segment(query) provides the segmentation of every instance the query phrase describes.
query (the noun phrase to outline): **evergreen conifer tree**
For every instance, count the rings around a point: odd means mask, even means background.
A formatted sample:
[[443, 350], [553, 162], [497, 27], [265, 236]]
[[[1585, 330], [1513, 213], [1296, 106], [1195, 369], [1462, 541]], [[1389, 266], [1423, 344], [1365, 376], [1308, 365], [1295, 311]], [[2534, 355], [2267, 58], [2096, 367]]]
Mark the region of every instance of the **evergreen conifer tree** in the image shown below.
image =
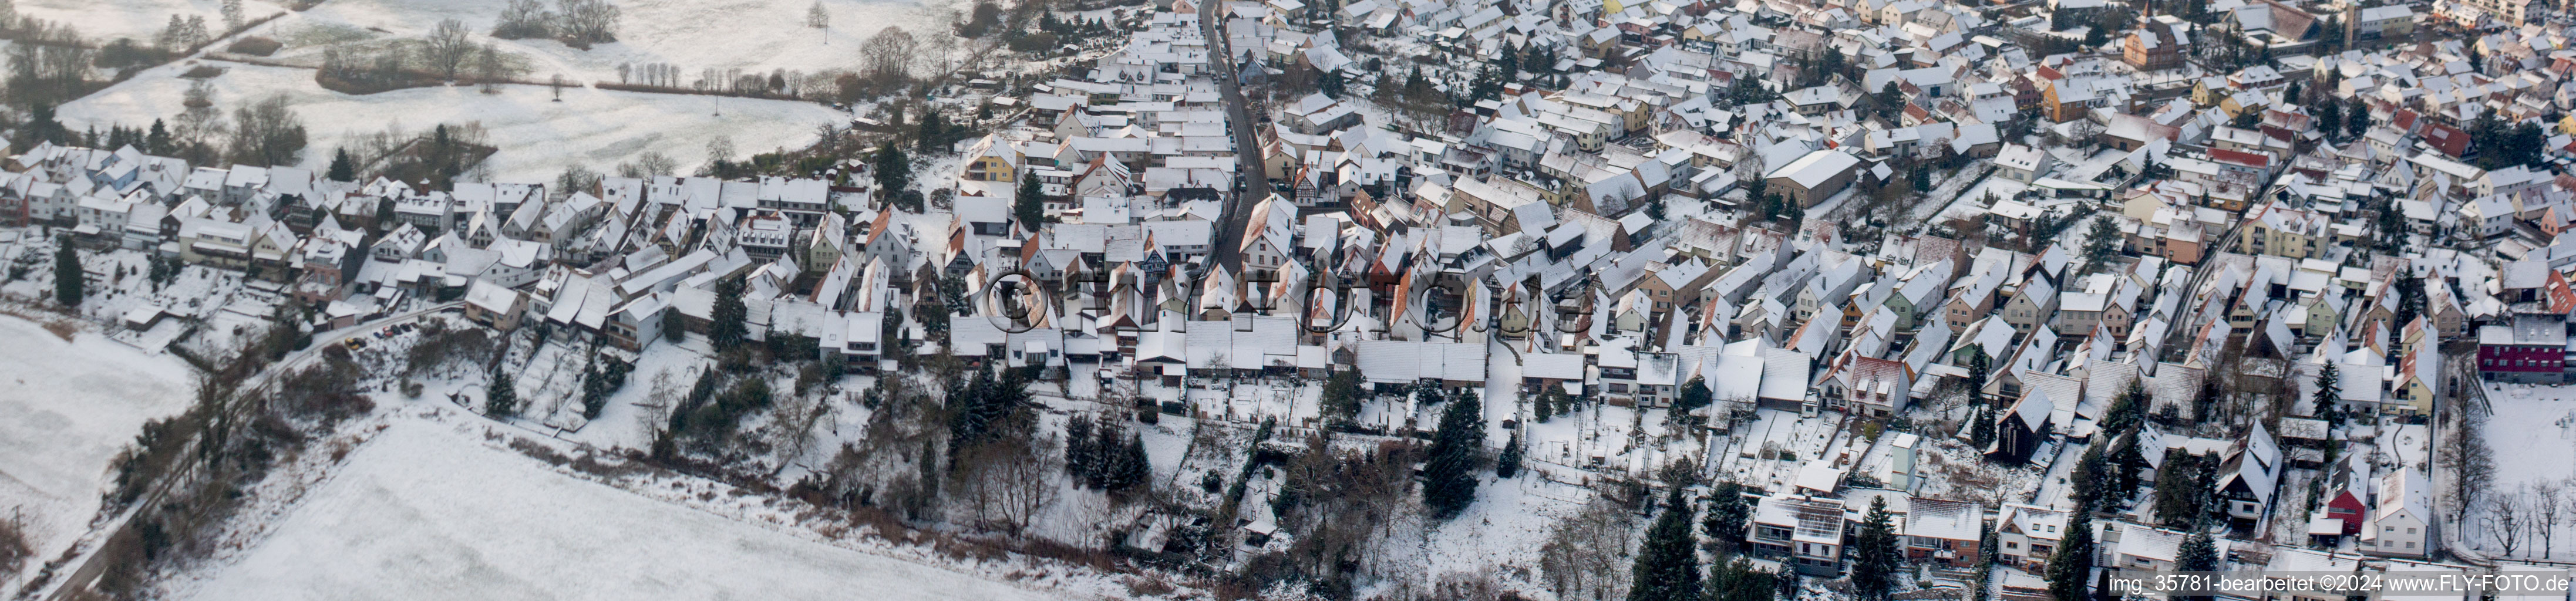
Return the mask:
[[585, 419], [596, 419], [604, 407], [609, 391], [607, 387], [608, 374], [603, 370], [595, 367], [585, 369], [583, 375], [582, 405]]
[[909, 188], [911, 181], [910, 162], [901, 149], [889, 143], [878, 152], [872, 166], [874, 171], [873, 176], [878, 187], [876, 191], [877, 197], [891, 203], [901, 197], [900, 193]]
[[1140, 436], [1131, 435], [1121, 448], [1105, 488], [1111, 493], [1125, 497], [1131, 497], [1141, 492], [1151, 479], [1151, 467], [1150, 460]]
[[55, 277], [55, 294], [58, 302], [67, 307], [77, 308], [85, 296], [85, 274], [80, 262], [72, 237], [67, 234], [58, 238], [58, 247], [55, 257], [54, 273]]
[[1440, 420], [1425, 469], [1424, 499], [1436, 518], [1445, 519], [1455, 516], [1474, 500], [1477, 479], [1474, 474], [1484, 436], [1481, 404], [1473, 392], [1467, 392], [1449, 403]]
[[2109, 498], [2124, 500], [2135, 497], [2142, 483], [2138, 473], [2147, 466], [2138, 447], [2136, 433], [2134, 430], [2120, 438], [2114, 450], [2106, 459]]
[[1035, 232], [1039, 229], [1044, 217], [1043, 210], [1043, 193], [1038, 177], [1023, 177], [1014, 200], [1013, 209], [1014, 216], [1027, 231]]
[[1522, 456], [1520, 435], [1515, 432], [1510, 435], [1509, 441], [1498, 457], [1495, 469], [1498, 478], [1510, 478], [1516, 476]]
[[513, 380], [505, 369], [495, 369], [491, 377], [487, 393], [487, 414], [496, 418], [516, 416], [518, 411], [518, 401]]
[[1858, 597], [1867, 600], [1885, 599], [1895, 585], [1901, 550], [1897, 542], [1891, 516], [1886, 509], [1884, 497], [1873, 497], [1868, 511], [1850, 549], [1854, 555], [1851, 579]]
[[356, 177], [355, 168], [349, 155], [345, 149], [337, 149], [328, 167], [326, 177], [331, 180], [342, 182], [352, 182]]
[[1752, 509], [1742, 496], [1743, 486], [1735, 481], [1718, 481], [1713, 487], [1710, 506], [1702, 522], [1703, 533], [1717, 549], [1712, 549], [1722, 555], [1735, 552], [1745, 536], [1745, 528]]
[[1646, 533], [1637, 553], [1628, 601], [1683, 601], [1700, 592], [1700, 572], [1696, 557], [1696, 544], [1691, 531], [1692, 510], [1682, 487], [1672, 489], [1665, 502], [1665, 508]]
[[[2219, 558], [2212, 539], [2206, 532], [2195, 529], [2178, 550], [2175, 570], [2186, 572], [2197, 572], [2218, 571], [2220, 564]], [[2203, 595], [2179, 596], [2176, 601], [2206, 601], [2212, 597]]]
[[1704, 377], [1695, 375], [1685, 382], [1674, 407], [1674, 411], [1689, 411], [1710, 405], [1713, 401], [1713, 394], [1707, 386]]
[[1086, 485], [1094, 450], [1092, 421], [1088, 416], [1077, 414], [1069, 418], [1066, 426], [1065, 441], [1065, 465], [1068, 475], [1072, 476], [1077, 486]]
[[1121, 459], [1126, 434], [1124, 428], [1112, 423], [1103, 423], [1095, 427], [1089, 455], [1083, 468], [1085, 483], [1094, 488], [1109, 489], [1113, 473], [1118, 469], [1117, 464]]
[[2169, 453], [2158, 469], [2155, 490], [2154, 512], [2158, 520], [2167, 527], [2197, 529], [2206, 513], [2204, 500], [2207, 494], [2207, 484], [2200, 482], [2206, 474], [2207, 458], [2189, 453]]
[[1711, 566], [1703, 597], [1707, 601], [1773, 601], [1777, 592], [1776, 575], [1755, 567], [1748, 558], [1739, 556], [1730, 561]]
[[2079, 510], [2089, 510], [2102, 500], [2105, 489], [2103, 479], [2106, 469], [2106, 462], [2101, 444], [2089, 445], [2076, 466], [2072, 469], [2068, 478], [2072, 498], [2076, 503]]
[[2318, 376], [2312, 399], [2316, 415], [2329, 423], [2331, 427], [2340, 427], [2345, 420], [2339, 402], [2340, 373], [2334, 361], [2327, 361]]
[[2046, 569], [2046, 577], [2052, 597], [2057, 601], [2085, 601], [2087, 585], [2091, 578], [2092, 558], [2094, 551], [2093, 533], [2090, 510], [2080, 508], [2074, 511], [2063, 533], [2061, 543], [2052, 556]]
[[1345, 422], [1356, 416], [1361, 407], [1361, 386], [1358, 372], [1353, 369], [1340, 369], [1332, 373], [1325, 383], [1321, 401], [1322, 409], [1331, 422]]
[[177, 150], [170, 132], [161, 119], [155, 119], [144, 139], [145, 151], [150, 154], [164, 156], [175, 154]]
[[1965, 366], [1966, 372], [1965, 385], [1970, 403], [1983, 406], [1986, 402], [1983, 390], [1991, 370], [1991, 360], [1981, 344], [1967, 347], [1969, 354]]
[[716, 297], [710, 312], [709, 337], [714, 347], [720, 351], [732, 349], [747, 338], [747, 307], [743, 299], [744, 285], [739, 278], [729, 278], [718, 283], [716, 287]]

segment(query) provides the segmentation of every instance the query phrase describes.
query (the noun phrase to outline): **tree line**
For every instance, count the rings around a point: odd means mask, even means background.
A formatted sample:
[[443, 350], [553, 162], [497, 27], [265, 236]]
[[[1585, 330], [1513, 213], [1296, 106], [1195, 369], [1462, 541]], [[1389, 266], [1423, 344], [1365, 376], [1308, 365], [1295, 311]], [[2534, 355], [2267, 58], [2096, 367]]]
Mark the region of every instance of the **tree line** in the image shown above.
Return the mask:
[[550, 11], [540, 0], [511, 0], [503, 9], [490, 33], [494, 37], [502, 39], [555, 39], [575, 48], [587, 50], [595, 44], [616, 42], [621, 9], [605, 0], [556, 0], [555, 9]]

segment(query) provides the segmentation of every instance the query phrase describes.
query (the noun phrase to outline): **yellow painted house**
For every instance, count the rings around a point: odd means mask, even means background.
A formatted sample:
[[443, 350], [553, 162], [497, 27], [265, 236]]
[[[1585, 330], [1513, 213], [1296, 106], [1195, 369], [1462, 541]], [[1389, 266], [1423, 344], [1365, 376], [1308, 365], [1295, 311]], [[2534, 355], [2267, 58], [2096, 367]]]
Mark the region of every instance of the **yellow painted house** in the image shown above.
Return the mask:
[[1008, 142], [989, 134], [975, 148], [967, 164], [962, 179], [974, 181], [1013, 182], [1022, 159], [1017, 150]]

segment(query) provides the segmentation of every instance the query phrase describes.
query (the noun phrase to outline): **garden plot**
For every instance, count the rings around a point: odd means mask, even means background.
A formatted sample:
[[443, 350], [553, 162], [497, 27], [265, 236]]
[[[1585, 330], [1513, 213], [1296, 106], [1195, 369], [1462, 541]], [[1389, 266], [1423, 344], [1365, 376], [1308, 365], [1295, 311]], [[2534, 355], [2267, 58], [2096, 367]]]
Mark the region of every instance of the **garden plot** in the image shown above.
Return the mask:
[[[102, 492], [112, 480], [110, 463], [123, 446], [133, 440], [145, 421], [182, 412], [190, 403], [193, 387], [186, 367], [170, 357], [149, 355], [91, 332], [81, 332], [69, 343], [33, 323], [14, 317], [0, 317], [0, 364], [9, 368], [0, 372], [0, 515], [23, 511], [36, 562], [53, 559], [87, 530], [89, 521], [99, 510]], [[0, 579], [0, 590], [6, 590], [9, 579]]]
[[[648, 346], [635, 360], [624, 387], [611, 394], [599, 418], [587, 421], [580, 431], [564, 435], [569, 439], [606, 449], [648, 449], [656, 430], [667, 424], [667, 406], [684, 394], [703, 370], [711, 368], [702, 337], [692, 337], [682, 343], [658, 341]], [[850, 416], [842, 416], [844, 423], [836, 424], [852, 432], [862, 431], [865, 423], [863, 412], [852, 422]]]
[[[650, 150], [677, 159], [684, 169], [704, 161], [709, 143], [720, 136], [728, 138], [741, 155], [804, 146], [815, 140], [816, 126], [843, 121], [844, 114], [815, 103], [565, 88], [558, 103], [546, 86], [506, 85], [498, 94], [484, 94], [474, 87], [414, 88], [355, 97], [323, 89], [313, 82], [313, 70], [205, 61], [227, 69], [212, 81], [218, 108], [234, 107], [268, 95], [282, 93], [308, 129], [310, 140], [301, 166], [319, 171], [327, 165], [333, 150], [354, 143], [354, 138], [396, 126], [408, 131], [424, 131], [438, 124], [480, 123], [488, 133], [487, 143], [499, 149], [485, 164], [493, 181], [547, 182], [571, 164], [605, 172]], [[133, 79], [61, 107], [61, 118], [71, 129], [147, 124], [156, 119], [175, 119], [191, 81], [178, 76], [191, 65], [184, 62], [149, 70]]]
[[1055, 598], [983, 578], [831, 545], [560, 474], [533, 459], [486, 446], [450, 428], [419, 421], [398, 421], [348, 458], [338, 473], [277, 524], [266, 539], [180, 597], [213, 600], [544, 598], [557, 599], [657, 599], [712, 598], [930, 600]]

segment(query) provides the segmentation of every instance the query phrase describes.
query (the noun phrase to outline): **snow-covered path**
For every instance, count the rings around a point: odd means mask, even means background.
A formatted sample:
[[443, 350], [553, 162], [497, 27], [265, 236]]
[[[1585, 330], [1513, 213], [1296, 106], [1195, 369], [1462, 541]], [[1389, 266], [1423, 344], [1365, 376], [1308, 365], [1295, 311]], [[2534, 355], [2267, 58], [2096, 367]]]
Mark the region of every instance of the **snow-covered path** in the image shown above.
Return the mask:
[[1487, 380], [1482, 396], [1488, 446], [1498, 447], [1509, 443], [1511, 432], [1502, 426], [1504, 421], [1518, 419], [1518, 392], [1522, 387], [1522, 374], [1519, 355], [1506, 346], [1507, 342], [1497, 333], [1488, 345]]

